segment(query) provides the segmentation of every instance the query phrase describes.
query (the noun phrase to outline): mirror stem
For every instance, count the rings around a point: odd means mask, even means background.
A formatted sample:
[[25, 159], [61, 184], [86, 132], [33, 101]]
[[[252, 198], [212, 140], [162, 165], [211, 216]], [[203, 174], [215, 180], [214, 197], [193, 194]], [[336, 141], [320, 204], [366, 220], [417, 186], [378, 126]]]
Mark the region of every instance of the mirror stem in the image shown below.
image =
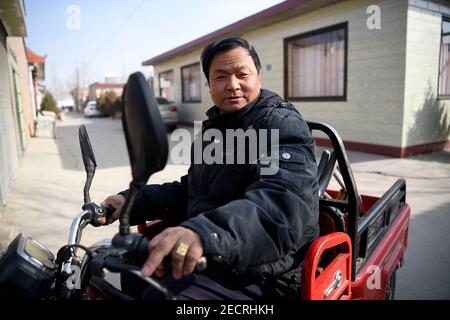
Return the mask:
[[86, 204], [91, 202], [91, 201], [90, 197], [89, 192], [94, 175], [95, 171], [93, 172], [87, 172], [87, 177], [84, 188], [84, 203]]
[[120, 216], [120, 227], [119, 231], [121, 235], [128, 235], [130, 231], [130, 220], [129, 218], [131, 209], [134, 203], [137, 194], [140, 190], [142, 186], [135, 185], [131, 181], [127, 197]]

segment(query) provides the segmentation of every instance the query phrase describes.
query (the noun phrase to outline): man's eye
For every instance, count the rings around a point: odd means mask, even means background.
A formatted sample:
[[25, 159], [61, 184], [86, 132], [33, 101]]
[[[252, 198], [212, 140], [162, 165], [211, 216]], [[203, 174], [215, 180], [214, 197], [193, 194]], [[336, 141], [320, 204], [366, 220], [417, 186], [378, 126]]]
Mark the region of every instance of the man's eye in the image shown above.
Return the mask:
[[218, 76], [214, 79], [217, 80], [221, 80], [225, 78], [224, 76]]
[[244, 77], [249, 75], [245, 73], [242, 73], [241, 72], [240, 77]]

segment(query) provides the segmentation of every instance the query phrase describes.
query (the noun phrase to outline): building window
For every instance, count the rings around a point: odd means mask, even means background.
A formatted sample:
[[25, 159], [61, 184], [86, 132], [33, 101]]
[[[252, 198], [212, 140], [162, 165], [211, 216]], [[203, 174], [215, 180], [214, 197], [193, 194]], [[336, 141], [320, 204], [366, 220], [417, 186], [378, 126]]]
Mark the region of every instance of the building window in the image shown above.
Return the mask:
[[200, 63], [195, 63], [181, 68], [182, 78], [182, 96], [183, 102], [201, 102], [201, 86], [200, 67]]
[[341, 24], [310, 32], [285, 39], [285, 98], [292, 100], [346, 100], [346, 81], [347, 49], [347, 23]]
[[450, 96], [450, 18], [445, 18], [442, 23], [441, 42], [440, 60], [439, 73], [439, 89], [438, 94], [442, 96]]
[[173, 102], [175, 100], [174, 91], [174, 74], [173, 70], [163, 72], [159, 73], [159, 96], [163, 97], [169, 101]]

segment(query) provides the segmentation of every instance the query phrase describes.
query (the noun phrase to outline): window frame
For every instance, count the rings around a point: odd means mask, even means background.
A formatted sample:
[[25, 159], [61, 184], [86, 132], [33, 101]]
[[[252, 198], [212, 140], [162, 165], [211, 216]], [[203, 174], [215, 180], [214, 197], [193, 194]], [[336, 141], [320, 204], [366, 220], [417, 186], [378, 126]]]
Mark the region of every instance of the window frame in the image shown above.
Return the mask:
[[440, 94], [440, 82], [441, 74], [440, 76], [441, 65], [441, 61], [442, 47], [443, 37], [446, 35], [450, 36], [450, 32], [444, 34], [443, 31], [443, 26], [444, 22], [446, 22], [450, 23], [450, 16], [442, 16], [441, 27], [440, 44], [438, 61], [439, 59], [437, 77], [438, 77], [437, 82], [437, 92], [436, 94], [437, 100], [450, 100], [450, 93], [446, 94]]
[[[158, 82], [159, 96], [162, 97], [163, 97], [161, 91], [161, 75], [167, 73], [172, 72], [173, 76], [173, 87], [172, 85], [173, 91], [173, 101], [169, 101], [172, 102], [176, 101], [175, 100], [175, 74], [174, 69], [169, 69], [158, 73]], [[168, 100], [167, 97], [166, 99]]]
[[[285, 99], [292, 101], [315, 101], [319, 102], [324, 101], [347, 101], [347, 89], [348, 67], [348, 21], [341, 23], [318, 29], [299, 34], [285, 38], [284, 39], [284, 95]], [[335, 96], [321, 96], [299, 97], [289, 97], [289, 70], [288, 47], [289, 43], [293, 41], [306, 38], [333, 31], [337, 30], [344, 30], [344, 72], [343, 95]]]
[[[195, 62], [190, 64], [182, 66], [181, 65], [180, 72], [181, 70], [181, 75], [182, 95], [182, 102], [185, 103], [201, 103], [202, 100], [201, 95], [202, 86], [201, 83], [201, 71], [200, 64], [199, 62]], [[183, 69], [189, 68], [195, 66], [198, 65], [199, 70], [200, 90], [200, 99], [196, 100], [186, 100], [185, 98], [184, 87], [185, 89], [183, 74]]]

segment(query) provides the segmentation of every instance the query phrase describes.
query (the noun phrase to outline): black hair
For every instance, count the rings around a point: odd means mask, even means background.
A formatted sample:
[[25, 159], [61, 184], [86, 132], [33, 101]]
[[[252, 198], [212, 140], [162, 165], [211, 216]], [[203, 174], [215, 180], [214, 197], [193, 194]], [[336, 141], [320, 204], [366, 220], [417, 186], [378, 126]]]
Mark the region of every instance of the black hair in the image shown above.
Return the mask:
[[239, 47], [241, 47], [247, 50], [251, 56], [254, 62], [256, 68], [259, 74], [261, 68], [261, 64], [257, 53], [255, 49], [249, 42], [244, 39], [237, 37], [233, 37], [229, 38], [226, 38], [209, 44], [202, 52], [201, 59], [203, 71], [209, 84], [209, 71], [211, 62], [214, 56], [219, 52], [223, 52]]

